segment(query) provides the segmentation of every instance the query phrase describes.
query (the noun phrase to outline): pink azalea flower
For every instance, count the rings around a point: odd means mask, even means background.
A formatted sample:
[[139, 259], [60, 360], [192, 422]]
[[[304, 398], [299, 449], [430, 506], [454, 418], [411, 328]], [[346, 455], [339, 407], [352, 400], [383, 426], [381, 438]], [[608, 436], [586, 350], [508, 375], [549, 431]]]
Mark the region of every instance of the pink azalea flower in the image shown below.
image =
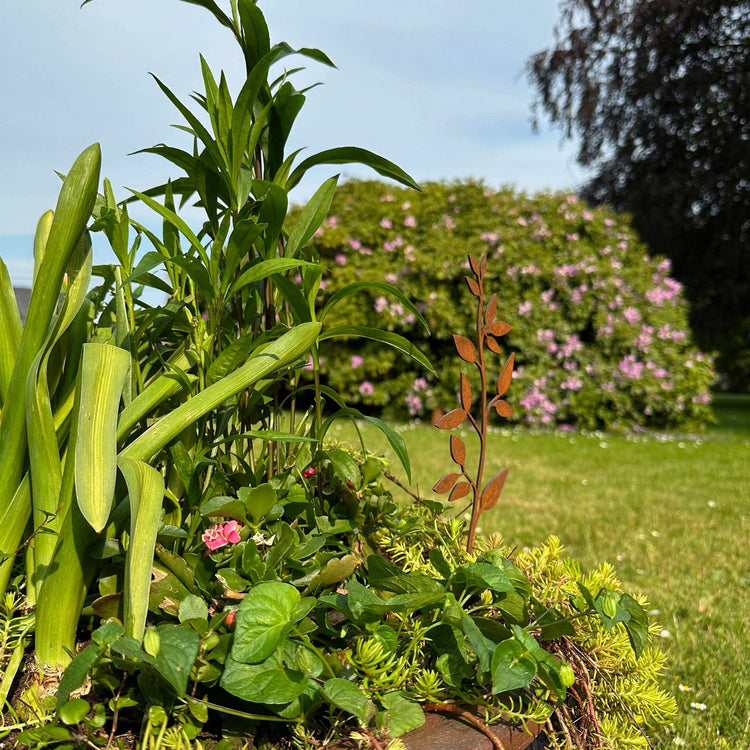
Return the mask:
[[358, 389], [360, 394], [367, 396], [371, 396], [374, 392], [374, 387], [369, 381], [365, 381], [360, 384]]
[[393, 225], [391, 220], [387, 218], [382, 218], [379, 223], [382, 228], [388, 229], [392, 228]]
[[359, 368], [364, 362], [364, 358], [359, 355], [352, 355], [350, 363], [352, 368], [355, 369]]
[[412, 228], [417, 226], [417, 221], [415, 217], [411, 215], [407, 215], [404, 220], [404, 225], [408, 227], [412, 227]]

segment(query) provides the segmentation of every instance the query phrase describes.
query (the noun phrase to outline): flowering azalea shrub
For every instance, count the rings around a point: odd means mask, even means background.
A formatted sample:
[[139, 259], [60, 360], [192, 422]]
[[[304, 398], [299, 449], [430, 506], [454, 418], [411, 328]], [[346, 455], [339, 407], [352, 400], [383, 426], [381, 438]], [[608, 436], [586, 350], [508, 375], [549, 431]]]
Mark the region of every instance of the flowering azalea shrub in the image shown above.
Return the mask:
[[467, 252], [491, 257], [488, 283], [498, 295], [498, 310], [514, 327], [506, 339], [509, 350], [516, 352], [517, 419], [530, 424], [620, 428], [694, 426], [709, 418], [709, 389], [714, 379], [713, 359], [695, 348], [687, 320], [687, 306], [679, 283], [670, 277], [670, 262], [663, 257], [650, 257], [625, 216], [588, 206], [572, 193], [545, 193], [529, 196], [506, 189], [495, 191], [475, 182], [425, 185], [422, 193], [397, 189], [375, 181], [354, 181], [340, 187], [329, 218], [315, 237], [315, 249], [330, 270], [324, 293], [330, 296], [351, 281], [390, 282], [416, 302], [432, 329], [430, 337], [401, 303], [373, 288], [337, 307], [336, 321], [373, 326], [399, 333], [428, 354], [440, 377], [432, 376], [410, 362], [373, 344], [356, 341], [330, 352], [321, 364], [330, 384], [350, 401], [400, 417], [425, 417], [441, 405], [447, 408], [455, 402], [454, 384], [458, 376], [450, 333], [471, 327], [474, 314], [469, 289], [464, 285]]

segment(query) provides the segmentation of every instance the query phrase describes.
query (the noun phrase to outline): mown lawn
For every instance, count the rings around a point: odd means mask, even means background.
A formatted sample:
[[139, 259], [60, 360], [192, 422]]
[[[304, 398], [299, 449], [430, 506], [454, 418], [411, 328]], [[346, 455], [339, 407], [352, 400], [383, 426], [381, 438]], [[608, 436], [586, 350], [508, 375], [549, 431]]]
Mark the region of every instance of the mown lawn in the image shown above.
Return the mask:
[[[512, 468], [500, 502], [482, 521], [483, 532], [498, 530], [513, 544], [533, 545], [553, 533], [562, 538], [570, 553], [590, 567], [603, 559], [615, 563], [626, 588], [648, 594], [654, 616], [663, 628], [660, 644], [670, 656], [670, 669], [664, 680], [677, 697], [680, 712], [671, 731], [656, 740], [659, 749], [674, 748], [682, 737], [685, 748], [747, 750], [750, 746], [750, 397], [724, 397], [715, 405], [718, 424], [700, 436], [657, 435], [625, 436], [566, 434], [534, 434], [508, 430], [491, 434], [489, 476], [504, 466]], [[414, 470], [413, 484], [423, 495], [450, 466], [446, 434], [426, 425], [403, 427]], [[384, 442], [367, 428], [365, 432], [369, 445], [386, 453]], [[354, 433], [342, 424], [337, 435], [349, 443]]]

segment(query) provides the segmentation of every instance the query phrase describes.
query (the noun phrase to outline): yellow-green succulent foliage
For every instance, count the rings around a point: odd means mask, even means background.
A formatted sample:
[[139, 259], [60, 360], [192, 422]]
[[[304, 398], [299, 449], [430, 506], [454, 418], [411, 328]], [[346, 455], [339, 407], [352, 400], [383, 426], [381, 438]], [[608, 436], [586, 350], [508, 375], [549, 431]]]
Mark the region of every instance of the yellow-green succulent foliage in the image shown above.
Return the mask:
[[[613, 750], [649, 747], [647, 738], [656, 728], [669, 724], [676, 714], [676, 700], [659, 685], [665, 666], [665, 656], [659, 648], [650, 643], [637, 659], [624, 627], [605, 628], [601, 617], [592, 614], [575, 618], [575, 633], [569, 638], [580, 646], [587, 662], [591, 692], [603, 741]], [[622, 592], [622, 586], [612, 565], [606, 562], [585, 573], [577, 560], [565, 556], [565, 550], [559, 538], [551, 536], [540, 546], [513, 550], [498, 533], [480, 541], [475, 554], [467, 554], [463, 546], [463, 522], [457, 518], [438, 520], [417, 505], [409, 512], [420, 517], [421, 533], [404, 537], [382, 529], [376, 538], [384, 553], [405, 570], [431, 576], [439, 575], [429, 559], [429, 551], [439, 544], [459, 563], [472, 561], [484, 551], [497, 550], [514, 562], [527, 576], [534, 596], [545, 605], [566, 616], [575, 617], [577, 612], [571, 601], [580, 596], [579, 583], [594, 592], [605, 589], [616, 597]], [[517, 705], [501, 705], [506, 696], [498, 696], [496, 707], [502, 707], [506, 714], [520, 721], [546, 722], [553, 712], [553, 706], [543, 701]], [[409, 677], [414, 685], [430, 685], [430, 700], [438, 700], [441, 696], [430, 675], [416, 672]], [[370, 665], [377, 659], [370, 644], [366, 644], [351, 658], [356, 667], [366, 652]], [[402, 664], [388, 664], [385, 673], [403, 671]], [[648, 601], [644, 595], [634, 597], [644, 609], [648, 609]], [[659, 627], [652, 622], [648, 632], [652, 636], [659, 632]]]

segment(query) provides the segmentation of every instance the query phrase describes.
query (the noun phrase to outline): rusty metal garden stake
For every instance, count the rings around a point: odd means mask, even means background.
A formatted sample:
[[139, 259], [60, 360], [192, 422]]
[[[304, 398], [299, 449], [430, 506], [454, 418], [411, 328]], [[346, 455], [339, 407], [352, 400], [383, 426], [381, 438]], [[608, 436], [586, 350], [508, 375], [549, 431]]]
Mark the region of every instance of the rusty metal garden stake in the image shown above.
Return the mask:
[[514, 363], [514, 354], [508, 357], [498, 377], [496, 386], [497, 394], [488, 401], [487, 376], [485, 357], [485, 347], [496, 353], [502, 353], [497, 339], [507, 334], [511, 329], [510, 325], [497, 319], [497, 297], [494, 293], [485, 308], [484, 280], [487, 262], [486, 255], [479, 260], [470, 254], [468, 258], [474, 278], [466, 277], [468, 288], [477, 301], [476, 332], [476, 344], [466, 337], [458, 335], [453, 336], [457, 351], [462, 360], [477, 367], [480, 377], [480, 410], [477, 418], [472, 414], [473, 396], [469, 379], [462, 372], [460, 379], [460, 407], [445, 414], [435, 424], [439, 429], [450, 430], [459, 427], [468, 418], [479, 439], [479, 456], [475, 478], [466, 471], [466, 447], [462, 439], [456, 435], [450, 436], [450, 453], [461, 472], [448, 472], [432, 488], [438, 494], [449, 493], [448, 500], [455, 501], [473, 493], [472, 510], [467, 543], [467, 551], [472, 552], [478, 521], [482, 512], [491, 508], [497, 503], [508, 472], [506, 467], [483, 486], [489, 416], [494, 409], [499, 416], [506, 418], [512, 416], [512, 409], [503, 397], [510, 387]]

